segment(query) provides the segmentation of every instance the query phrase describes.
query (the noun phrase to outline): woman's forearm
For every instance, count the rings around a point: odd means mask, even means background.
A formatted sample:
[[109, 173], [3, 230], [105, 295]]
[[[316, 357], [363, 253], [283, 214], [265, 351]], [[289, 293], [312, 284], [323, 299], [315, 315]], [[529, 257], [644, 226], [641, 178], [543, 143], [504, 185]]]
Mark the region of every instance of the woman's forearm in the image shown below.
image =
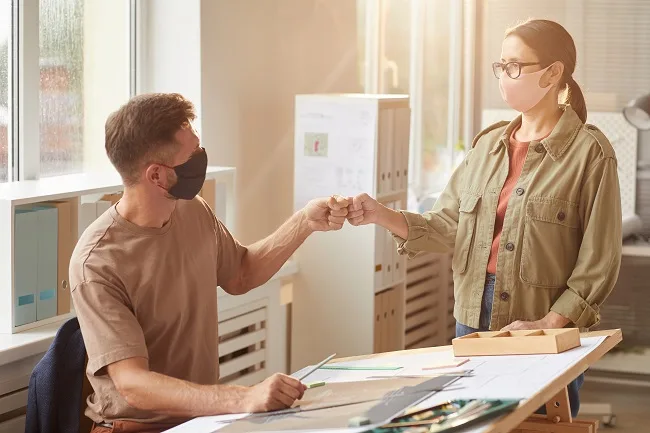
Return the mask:
[[401, 212], [388, 208], [382, 205], [380, 205], [379, 211], [377, 217], [377, 224], [403, 239], [407, 239], [408, 235], [408, 225], [405, 217]]

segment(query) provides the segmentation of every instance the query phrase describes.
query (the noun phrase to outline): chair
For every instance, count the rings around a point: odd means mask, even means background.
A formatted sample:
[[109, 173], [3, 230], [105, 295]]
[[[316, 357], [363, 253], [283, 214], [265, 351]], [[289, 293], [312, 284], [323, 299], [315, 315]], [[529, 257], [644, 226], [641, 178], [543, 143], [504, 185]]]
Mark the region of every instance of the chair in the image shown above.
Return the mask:
[[25, 429], [25, 433], [90, 433], [90, 421], [82, 414], [85, 407], [85, 398], [90, 392], [90, 386], [85, 378], [84, 369], [87, 360], [85, 347], [77, 319], [73, 317], [61, 326], [47, 352], [35, 367], [30, 378], [28, 390], [28, 398]]

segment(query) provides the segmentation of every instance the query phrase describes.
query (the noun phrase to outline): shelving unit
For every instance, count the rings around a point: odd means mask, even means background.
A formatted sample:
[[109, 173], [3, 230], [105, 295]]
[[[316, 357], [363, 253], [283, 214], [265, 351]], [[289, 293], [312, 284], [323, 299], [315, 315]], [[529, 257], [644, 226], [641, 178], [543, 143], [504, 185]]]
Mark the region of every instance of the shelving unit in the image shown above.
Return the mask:
[[405, 349], [447, 345], [455, 335], [455, 320], [453, 316], [453, 280], [451, 272], [451, 254], [426, 253], [418, 256], [407, 262], [405, 306]]
[[[68, 281], [68, 270], [69, 260], [79, 235], [94, 218], [89, 218], [84, 209], [88, 196], [110, 204], [116, 200], [122, 189], [121, 179], [116, 172], [99, 174], [85, 173], [35, 180], [0, 184], [0, 334], [11, 334], [62, 321], [71, 317]], [[218, 208], [226, 210], [219, 215], [231, 229], [234, 225], [234, 168], [222, 167], [209, 167], [206, 183], [202, 192], [214, 209], [217, 199], [226, 203]], [[35, 312], [29, 311], [26, 319], [16, 322], [22, 313], [18, 308], [31, 305], [35, 310], [41, 300], [52, 300], [54, 295], [56, 313], [39, 321]], [[30, 215], [43, 207], [53, 207], [57, 209], [52, 227], [59, 227], [54, 234], [51, 229], [40, 231], [40, 222]], [[43, 269], [49, 266], [47, 296], [42, 295], [39, 279]], [[46, 249], [38, 247], [41, 242], [55, 243], [55, 252], [43, 253]], [[25, 231], [22, 218], [26, 215], [33, 219]], [[16, 243], [16, 236], [27, 235], [27, 242]], [[217, 184], [222, 185], [221, 194], [217, 194]]]
[[[341, 231], [313, 234], [298, 251], [296, 258], [300, 271], [294, 282], [292, 317], [291, 369], [295, 370], [335, 352], [339, 357], [403, 349], [405, 345], [406, 301], [406, 259], [397, 254], [395, 240], [381, 227], [369, 226], [352, 227], [347, 223]], [[408, 97], [403, 95], [365, 95], [300, 95], [296, 97], [294, 202], [296, 210], [302, 208], [310, 199], [332, 195], [353, 196], [366, 192], [387, 206], [400, 209], [406, 208], [407, 192], [410, 113]]]

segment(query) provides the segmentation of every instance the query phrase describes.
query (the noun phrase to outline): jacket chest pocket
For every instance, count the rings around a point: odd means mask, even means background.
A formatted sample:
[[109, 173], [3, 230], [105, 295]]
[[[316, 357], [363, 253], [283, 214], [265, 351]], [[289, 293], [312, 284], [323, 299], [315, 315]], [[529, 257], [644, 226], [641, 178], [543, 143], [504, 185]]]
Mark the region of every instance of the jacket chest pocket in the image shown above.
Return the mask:
[[459, 216], [458, 226], [455, 241], [455, 245], [452, 263], [452, 269], [454, 273], [464, 274], [467, 271], [469, 255], [471, 250], [476, 236], [477, 224], [477, 213], [481, 196], [472, 194], [463, 194], [460, 199]]
[[526, 209], [520, 271], [520, 277], [523, 282], [535, 286], [549, 288], [560, 288], [565, 286], [575, 266], [581, 242], [582, 233], [578, 205], [566, 201], [553, 199], [546, 199], [542, 201], [531, 200], [526, 205]]

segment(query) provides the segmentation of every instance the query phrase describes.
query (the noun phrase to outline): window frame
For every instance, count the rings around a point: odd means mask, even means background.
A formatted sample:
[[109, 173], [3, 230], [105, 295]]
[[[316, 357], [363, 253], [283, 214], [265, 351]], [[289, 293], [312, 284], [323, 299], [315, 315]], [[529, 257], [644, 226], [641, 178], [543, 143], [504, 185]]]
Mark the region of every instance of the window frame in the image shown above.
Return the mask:
[[[473, 28], [477, 20], [477, 0], [450, 1], [449, 19], [451, 23], [449, 72], [450, 78], [448, 94], [447, 149], [453, 170], [458, 154], [456, 145], [462, 137], [467, 148], [473, 137], [475, 126], [474, 102], [476, 89], [474, 82], [476, 63], [474, 59], [476, 51], [477, 33]], [[409, 165], [409, 188], [413, 190], [418, 197], [429, 192], [423, 182], [423, 99], [424, 61], [426, 15], [424, 11], [426, 0], [410, 0], [410, 16], [409, 91], [411, 110]], [[364, 89], [366, 93], [378, 93], [384, 86], [381, 59], [386, 57], [380, 42], [383, 38], [382, 10], [387, 0], [365, 1], [366, 28], [365, 33], [365, 60]], [[463, 128], [461, 133], [461, 119]]]
[[[40, 178], [41, 162], [40, 135], [39, 131], [40, 115], [39, 93], [40, 89], [40, 69], [39, 22], [40, 2], [36, 0], [11, 0], [11, 29], [8, 60], [9, 78], [8, 137], [7, 182], [35, 180]], [[128, 0], [129, 26], [129, 97], [137, 94], [139, 79], [138, 73], [142, 55], [141, 43], [139, 35], [141, 24], [141, 6], [137, 0]], [[51, 176], [53, 181], [58, 176]]]

